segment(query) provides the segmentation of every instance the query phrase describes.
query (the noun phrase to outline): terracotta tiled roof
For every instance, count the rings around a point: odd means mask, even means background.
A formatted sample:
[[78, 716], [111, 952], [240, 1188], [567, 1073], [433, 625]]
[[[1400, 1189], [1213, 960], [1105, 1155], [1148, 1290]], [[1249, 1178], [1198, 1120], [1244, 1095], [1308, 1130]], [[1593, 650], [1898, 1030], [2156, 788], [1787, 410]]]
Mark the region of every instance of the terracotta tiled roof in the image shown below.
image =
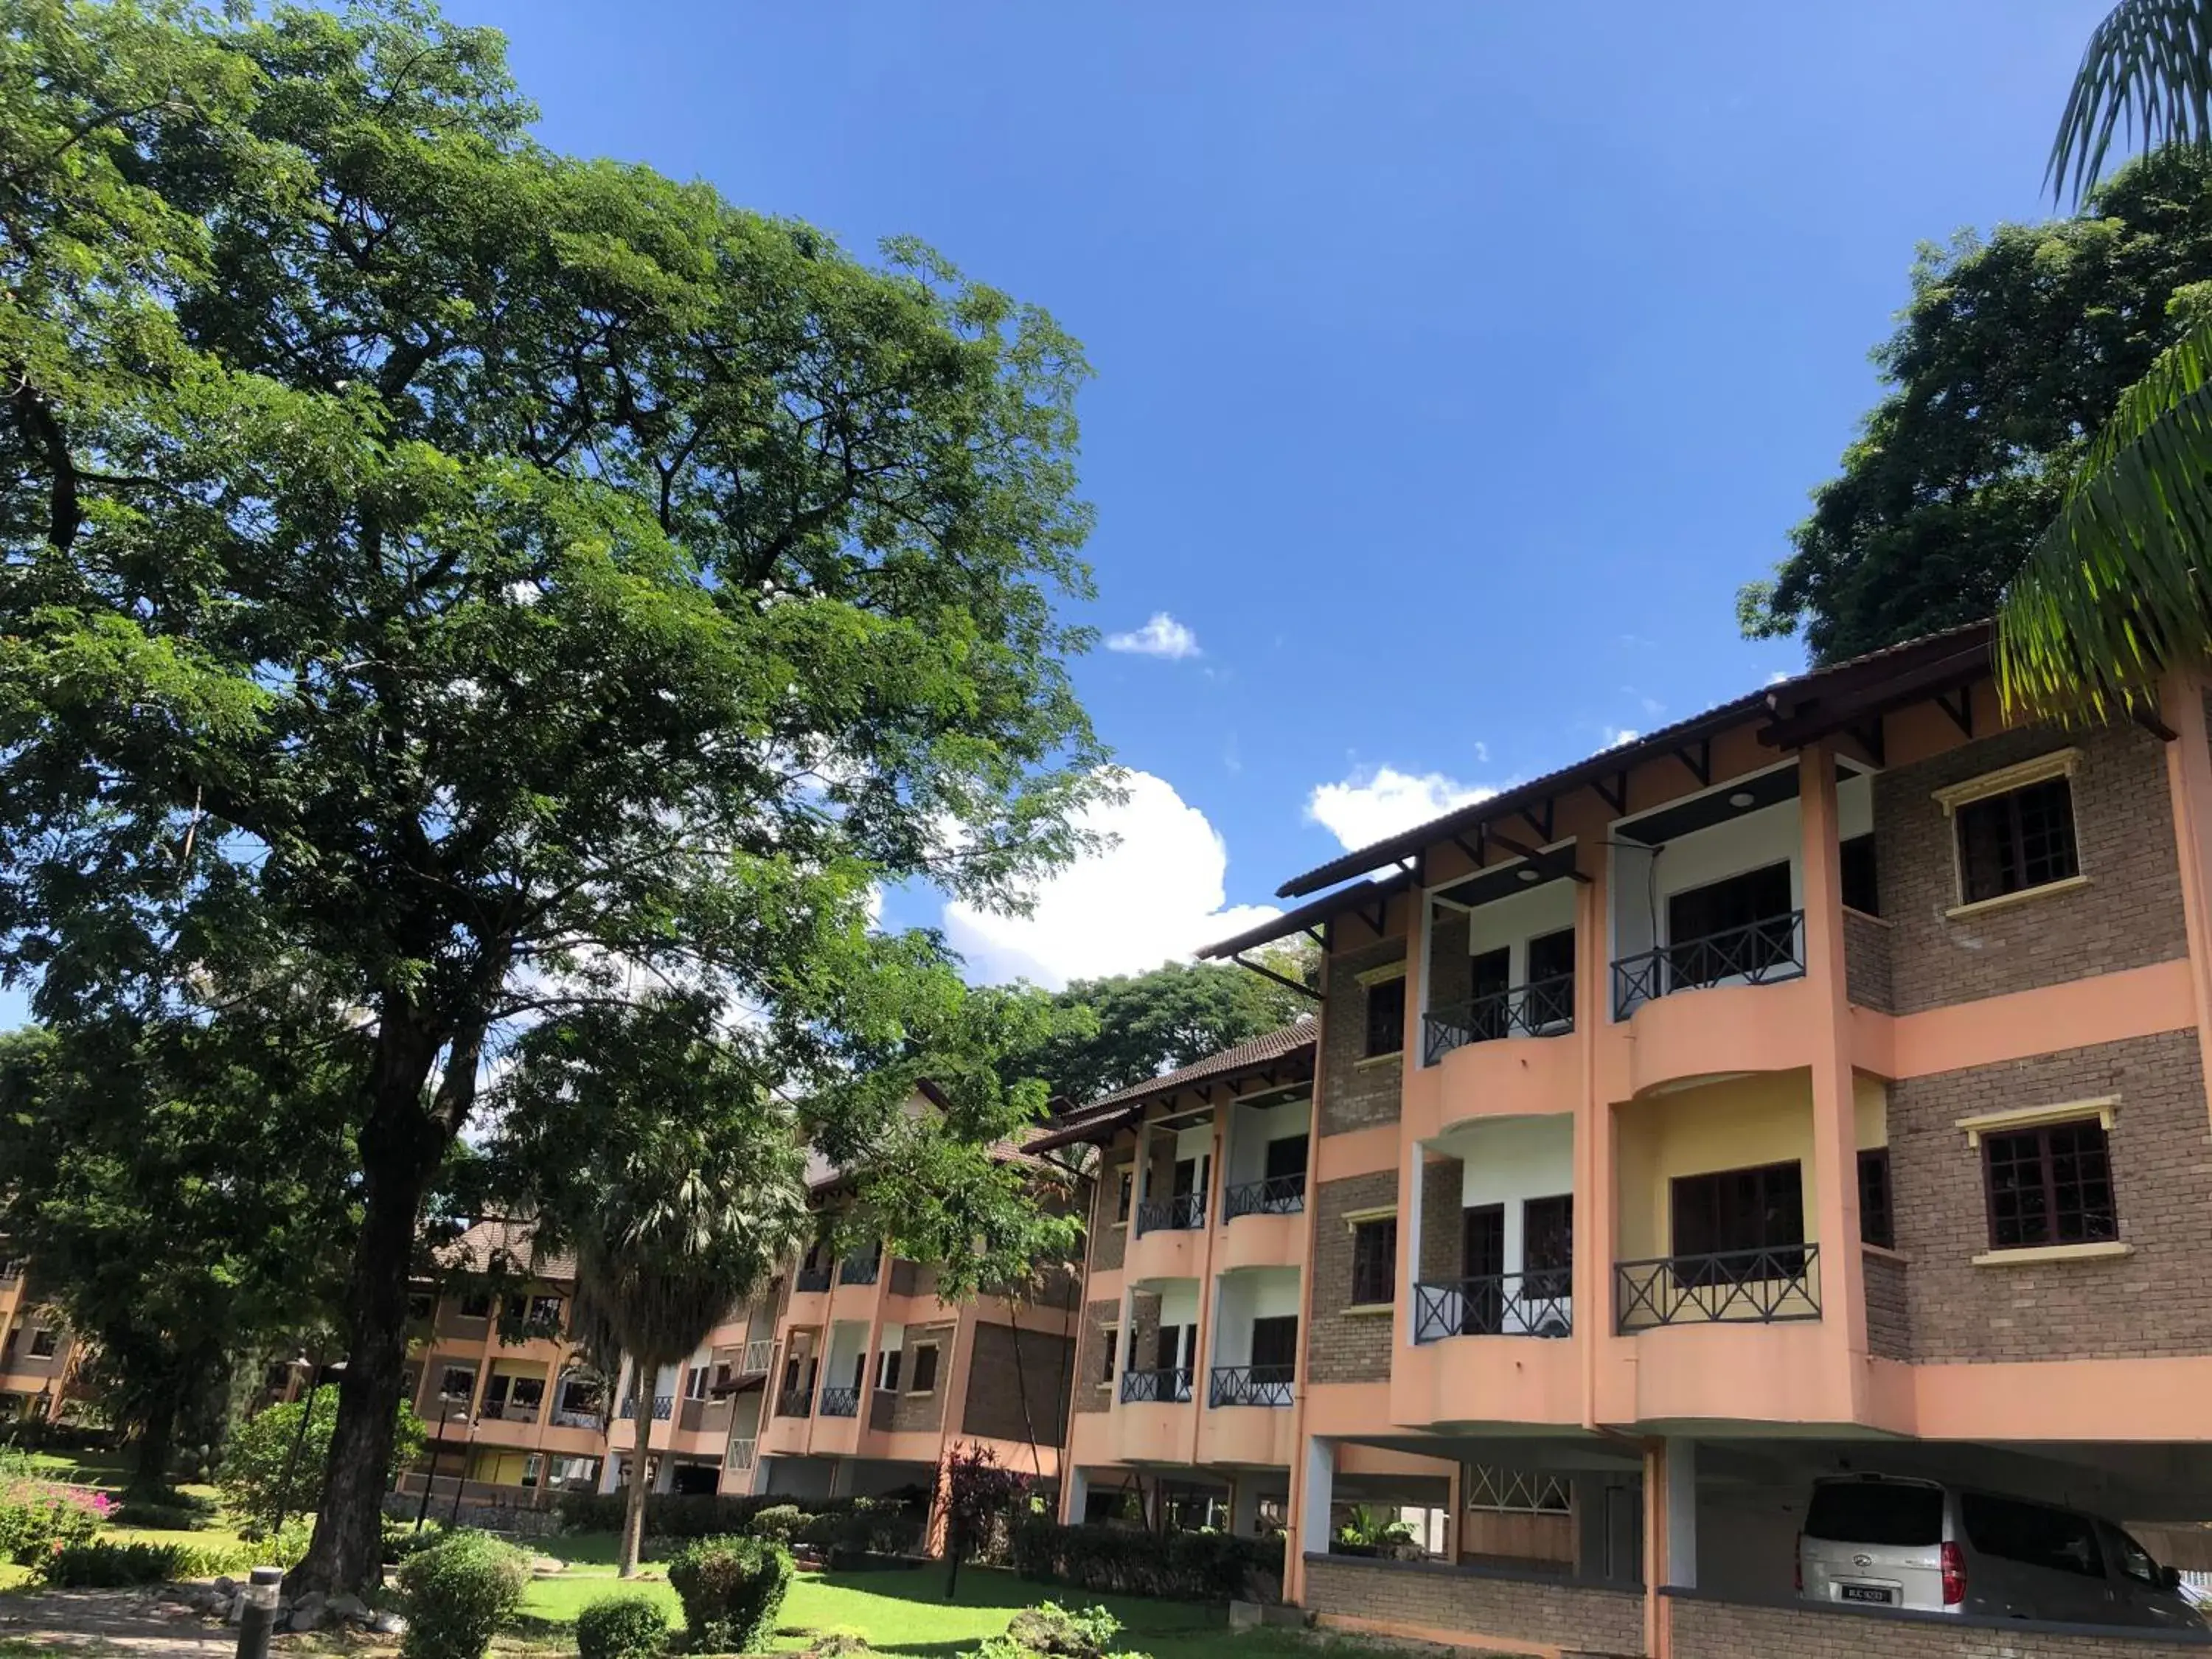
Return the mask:
[[576, 1270], [573, 1255], [557, 1252], [539, 1261], [534, 1240], [535, 1223], [523, 1218], [489, 1218], [472, 1224], [459, 1237], [434, 1252], [442, 1264], [450, 1269], [483, 1273], [498, 1271], [523, 1272], [547, 1280], [574, 1280]]
[[1048, 1124], [1030, 1144], [1036, 1151], [1050, 1150], [1109, 1132], [1123, 1118], [1133, 1119], [1144, 1104], [1210, 1079], [1234, 1076], [1313, 1048], [1318, 1026], [1311, 1018], [1304, 1018], [1133, 1086], [1100, 1097]]

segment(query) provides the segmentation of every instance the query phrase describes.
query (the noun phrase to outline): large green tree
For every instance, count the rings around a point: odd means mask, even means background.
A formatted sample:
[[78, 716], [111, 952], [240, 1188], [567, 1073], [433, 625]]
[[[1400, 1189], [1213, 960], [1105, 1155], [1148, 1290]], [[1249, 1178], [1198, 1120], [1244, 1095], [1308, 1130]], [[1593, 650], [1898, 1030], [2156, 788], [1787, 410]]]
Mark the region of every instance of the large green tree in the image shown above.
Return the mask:
[[1993, 614], [2004, 589], [2059, 513], [2091, 441], [2126, 392], [2212, 307], [2212, 155], [2171, 149], [2129, 166], [2093, 191], [2080, 216], [2046, 223], [2008, 225], [1922, 252], [1896, 331], [1874, 355], [1888, 389], [1844, 455], [1840, 475], [1820, 486], [1772, 580], [1747, 586], [1741, 599], [1747, 631], [1764, 636], [1803, 632], [1815, 661], [1832, 660]]
[[343, 1280], [343, 1253], [332, 1243], [349, 1231], [350, 1156], [327, 1106], [316, 1110], [311, 1097], [343, 1085], [343, 1073], [309, 1031], [241, 1051], [228, 1043], [229, 1026], [207, 1031], [179, 1025], [153, 1042], [100, 1028], [57, 1036], [33, 1029], [0, 1036], [0, 1231], [33, 1261], [40, 1292], [91, 1345], [93, 1374], [112, 1413], [137, 1438], [132, 1490], [153, 1494], [165, 1488], [176, 1426], [217, 1415], [234, 1370], [322, 1325]]
[[[1008, 1073], [1044, 1078], [1054, 1094], [1078, 1103], [1137, 1084], [1291, 1023], [1316, 1008], [1314, 1000], [1243, 967], [1225, 964], [1170, 963], [1146, 973], [1071, 982], [1052, 998], [1061, 1018], [1037, 1046], [1007, 1057]], [[1267, 958], [1264, 963], [1284, 978], [1306, 982], [1314, 974], [1311, 957], [1285, 949]]]
[[[870, 265], [805, 225], [765, 218], [641, 167], [563, 158], [533, 143], [497, 37], [410, 3], [216, 12], [118, 0], [0, 0], [0, 354], [10, 390], [0, 410], [0, 957], [46, 1023], [256, 1021], [218, 992], [276, 961], [296, 965], [358, 1024], [363, 1050], [328, 1124], [357, 1154], [359, 1218], [346, 1292], [349, 1358], [306, 1583], [357, 1588], [377, 1575], [378, 1510], [401, 1380], [407, 1276], [424, 1197], [503, 1040], [527, 1022], [673, 985], [750, 1013], [733, 1048], [759, 1089], [807, 1097], [860, 1075], [911, 1085], [913, 1021], [959, 994], [938, 941], [869, 932], [871, 888], [913, 878], [994, 904], [1079, 844], [1069, 815], [1101, 786], [1100, 753], [1064, 669], [1086, 638], [1056, 618], [1056, 599], [1087, 590], [1073, 463], [1080, 354], [1052, 321], [902, 241]], [[865, 1152], [876, 1094], [842, 1119]]]

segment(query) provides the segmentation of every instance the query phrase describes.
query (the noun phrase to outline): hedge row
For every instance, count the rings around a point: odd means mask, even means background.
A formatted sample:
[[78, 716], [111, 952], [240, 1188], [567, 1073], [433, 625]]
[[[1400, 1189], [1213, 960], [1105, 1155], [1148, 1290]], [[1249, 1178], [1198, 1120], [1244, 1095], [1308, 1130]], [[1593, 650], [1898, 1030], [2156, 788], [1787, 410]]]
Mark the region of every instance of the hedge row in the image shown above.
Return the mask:
[[1253, 1593], [1255, 1577], [1281, 1575], [1284, 1563], [1283, 1539], [1252, 1540], [1222, 1533], [1180, 1531], [1159, 1534], [1124, 1528], [1097, 1525], [1064, 1526], [1031, 1519], [1014, 1527], [1010, 1540], [1012, 1565], [1021, 1576], [1035, 1582], [1066, 1583], [1092, 1591], [1134, 1594], [1211, 1601], [1241, 1599]]
[[[822, 1516], [841, 1516], [890, 1507], [926, 1510], [929, 1493], [919, 1487], [873, 1498], [809, 1499], [801, 1504], [787, 1494], [651, 1494], [647, 1498], [644, 1531], [649, 1536], [669, 1539], [715, 1537], [750, 1533], [756, 1516], [768, 1509], [799, 1509], [802, 1520]], [[620, 1531], [627, 1498], [623, 1493], [569, 1493], [561, 1496], [557, 1510], [564, 1532]]]

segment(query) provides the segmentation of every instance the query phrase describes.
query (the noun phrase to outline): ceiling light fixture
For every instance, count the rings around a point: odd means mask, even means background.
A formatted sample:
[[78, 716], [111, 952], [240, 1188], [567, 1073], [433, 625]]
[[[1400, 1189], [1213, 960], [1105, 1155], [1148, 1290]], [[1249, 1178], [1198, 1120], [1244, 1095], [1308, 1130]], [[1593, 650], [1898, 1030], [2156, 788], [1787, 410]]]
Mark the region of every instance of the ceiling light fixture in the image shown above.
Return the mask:
[[1517, 879], [1524, 883], [1533, 883], [1540, 879], [1540, 873], [1534, 868], [1524, 867], [1516, 872]]
[[1755, 798], [1750, 792], [1739, 790], [1728, 796], [1728, 804], [1733, 807], [1741, 809], [1751, 807], [1754, 803]]

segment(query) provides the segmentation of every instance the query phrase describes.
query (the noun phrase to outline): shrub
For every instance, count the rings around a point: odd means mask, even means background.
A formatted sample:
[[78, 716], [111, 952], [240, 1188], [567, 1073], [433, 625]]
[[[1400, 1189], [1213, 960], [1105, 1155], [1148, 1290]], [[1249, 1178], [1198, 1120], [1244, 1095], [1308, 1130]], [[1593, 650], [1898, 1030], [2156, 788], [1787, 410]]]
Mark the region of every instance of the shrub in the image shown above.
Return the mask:
[[[240, 1425], [231, 1433], [216, 1480], [227, 1504], [238, 1516], [264, 1521], [281, 1510], [295, 1513], [312, 1510], [319, 1495], [338, 1408], [337, 1387], [325, 1384], [301, 1401], [268, 1407]], [[424, 1425], [408, 1402], [400, 1402], [387, 1478], [416, 1462], [427, 1439]], [[303, 1413], [307, 1417], [301, 1439]]]
[[209, 1525], [208, 1508], [180, 1498], [176, 1502], [128, 1497], [109, 1518], [115, 1525], [149, 1530], [198, 1530]]
[[395, 1565], [423, 1550], [435, 1547], [447, 1534], [444, 1522], [428, 1518], [418, 1533], [412, 1520], [386, 1514], [382, 1518], [380, 1557], [384, 1562]]
[[1279, 1575], [1283, 1568], [1283, 1538], [1253, 1540], [1221, 1533], [1176, 1532], [1163, 1536], [1131, 1529], [1102, 1526], [1060, 1526], [1042, 1519], [1030, 1519], [1014, 1528], [1011, 1540], [1012, 1565], [1024, 1577], [1037, 1582], [1060, 1582], [1096, 1592], [1119, 1592], [1204, 1601], [1225, 1601], [1246, 1595], [1255, 1575]]
[[95, 1540], [69, 1543], [42, 1559], [37, 1571], [47, 1583], [57, 1588], [114, 1588], [137, 1585], [193, 1576], [189, 1571], [192, 1552], [180, 1546]]
[[398, 1579], [408, 1628], [401, 1646], [403, 1659], [481, 1659], [497, 1629], [517, 1612], [528, 1579], [528, 1557], [520, 1551], [484, 1534], [458, 1530], [434, 1547], [414, 1553], [399, 1567]]
[[773, 1541], [787, 1547], [805, 1536], [811, 1525], [821, 1517], [804, 1513], [794, 1505], [783, 1504], [762, 1509], [752, 1516], [748, 1530], [755, 1537]]
[[667, 1619], [657, 1603], [642, 1594], [630, 1593], [607, 1597], [586, 1606], [577, 1619], [576, 1633], [580, 1659], [655, 1659], [665, 1650], [668, 1632]]
[[791, 1553], [781, 1543], [758, 1537], [732, 1536], [696, 1540], [669, 1562], [666, 1578], [683, 1604], [690, 1646], [696, 1652], [749, 1651], [763, 1644], [786, 1597], [794, 1571]]
[[34, 1565], [58, 1549], [90, 1540], [110, 1516], [112, 1506], [106, 1495], [85, 1487], [36, 1480], [0, 1471], [0, 1557], [21, 1565]]
[[1114, 1651], [1114, 1643], [1122, 1629], [1119, 1620], [1105, 1607], [1097, 1606], [1072, 1612], [1048, 1601], [1016, 1614], [1008, 1627], [1007, 1637], [1028, 1652], [1067, 1659], [1102, 1659]]

